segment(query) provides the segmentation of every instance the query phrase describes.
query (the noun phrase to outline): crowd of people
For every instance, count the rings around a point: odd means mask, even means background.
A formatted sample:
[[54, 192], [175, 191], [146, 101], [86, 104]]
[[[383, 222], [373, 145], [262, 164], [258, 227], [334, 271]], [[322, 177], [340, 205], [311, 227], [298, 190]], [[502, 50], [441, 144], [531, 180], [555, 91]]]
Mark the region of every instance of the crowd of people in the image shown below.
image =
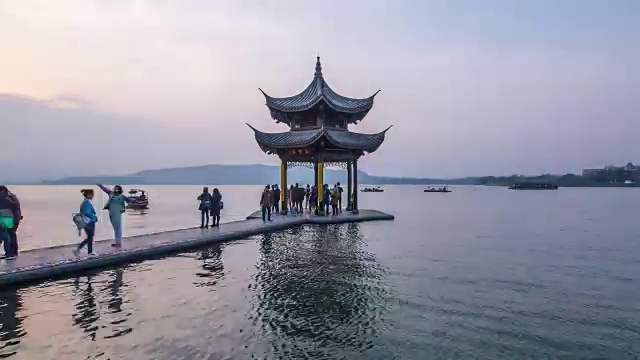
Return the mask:
[[307, 184], [305, 188], [297, 183], [295, 185], [291, 185], [289, 189], [285, 189], [284, 199], [282, 199], [282, 191], [277, 185], [266, 185], [260, 197], [260, 204], [262, 211], [262, 219], [266, 222], [272, 220], [272, 213], [280, 213], [280, 207], [281, 199], [287, 206], [287, 214], [294, 216], [301, 215], [307, 212], [311, 212], [317, 210], [324, 210], [325, 214], [337, 215], [342, 212], [342, 201], [343, 189], [338, 181], [331, 189], [328, 184], [324, 184], [322, 189], [323, 195], [322, 204], [318, 200], [318, 192], [316, 186]]
[[[296, 183], [284, 191], [284, 199], [281, 189], [276, 185], [266, 185], [260, 199], [263, 222], [272, 221], [272, 213], [280, 213], [281, 198], [287, 206], [287, 215], [295, 216], [318, 210], [324, 210], [325, 214], [337, 215], [342, 212], [342, 198], [343, 190], [338, 181], [331, 189], [327, 184], [323, 184], [323, 200], [321, 204], [318, 200], [318, 192], [316, 187], [308, 184], [304, 187]], [[3, 245], [4, 253], [0, 258], [13, 261], [18, 255], [18, 240], [17, 231], [23, 218], [20, 203], [16, 195], [9, 191], [8, 187], [0, 185], [0, 241]], [[80, 232], [84, 232], [86, 236], [73, 251], [77, 256], [85, 246], [89, 256], [97, 256], [93, 248], [96, 226], [98, 219], [96, 210], [92, 202], [95, 194], [93, 188], [81, 189], [82, 199], [78, 213], [74, 214], [73, 221]], [[103, 209], [108, 211], [110, 222], [114, 232], [112, 246], [121, 248], [123, 239], [123, 226], [122, 217], [128, 203], [133, 202], [135, 198], [125, 196], [121, 185], [116, 185], [111, 189], [101, 184], [96, 185], [109, 197]], [[198, 208], [201, 214], [201, 228], [220, 227], [220, 214], [224, 205], [219, 189], [215, 188], [210, 193], [208, 187], [204, 187], [202, 193], [196, 198], [199, 203]]]

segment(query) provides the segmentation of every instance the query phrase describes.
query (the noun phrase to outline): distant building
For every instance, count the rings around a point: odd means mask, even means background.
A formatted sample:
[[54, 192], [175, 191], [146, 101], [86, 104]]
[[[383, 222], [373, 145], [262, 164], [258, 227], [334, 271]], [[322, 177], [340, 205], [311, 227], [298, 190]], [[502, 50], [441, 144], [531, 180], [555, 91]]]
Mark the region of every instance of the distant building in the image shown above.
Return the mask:
[[585, 169], [582, 172], [582, 176], [587, 177], [594, 176], [600, 173], [614, 172], [622, 170], [623, 171], [630, 172], [633, 178], [640, 179], [640, 166], [637, 166], [630, 162], [623, 166], [616, 166], [608, 165], [603, 168], [599, 168]]

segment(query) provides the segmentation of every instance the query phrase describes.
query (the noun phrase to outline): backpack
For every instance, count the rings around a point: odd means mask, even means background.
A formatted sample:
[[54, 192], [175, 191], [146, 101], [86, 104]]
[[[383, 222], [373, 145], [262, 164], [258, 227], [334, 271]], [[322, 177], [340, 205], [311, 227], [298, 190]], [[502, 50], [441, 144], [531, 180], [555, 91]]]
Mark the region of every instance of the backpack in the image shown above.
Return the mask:
[[15, 220], [12, 212], [9, 210], [2, 209], [1, 211], [0, 209], [0, 229], [11, 229], [15, 227]]

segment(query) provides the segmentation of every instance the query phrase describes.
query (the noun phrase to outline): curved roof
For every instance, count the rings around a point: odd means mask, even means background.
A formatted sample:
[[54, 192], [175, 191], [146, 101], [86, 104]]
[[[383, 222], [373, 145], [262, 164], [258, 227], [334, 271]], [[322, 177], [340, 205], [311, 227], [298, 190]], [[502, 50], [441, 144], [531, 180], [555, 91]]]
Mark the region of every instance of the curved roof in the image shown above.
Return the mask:
[[379, 91], [367, 98], [359, 99], [346, 97], [338, 94], [327, 84], [323, 77], [320, 61], [320, 57], [317, 57], [316, 67], [314, 77], [311, 83], [300, 93], [294, 96], [289, 97], [277, 98], [269, 96], [260, 89], [266, 99], [266, 104], [270, 109], [285, 112], [294, 112], [307, 110], [314, 106], [322, 100], [331, 108], [335, 111], [352, 114], [367, 112], [372, 108], [375, 97]]
[[365, 151], [370, 153], [376, 151], [383, 142], [387, 131], [391, 128], [391, 126], [380, 133], [372, 134], [365, 134], [342, 130], [337, 130], [321, 128], [311, 130], [295, 131], [291, 131], [276, 133], [266, 133], [258, 130], [247, 124], [254, 132], [255, 138], [262, 150], [268, 153], [272, 153], [277, 149], [303, 147], [311, 145], [323, 137], [336, 146], [348, 149]]

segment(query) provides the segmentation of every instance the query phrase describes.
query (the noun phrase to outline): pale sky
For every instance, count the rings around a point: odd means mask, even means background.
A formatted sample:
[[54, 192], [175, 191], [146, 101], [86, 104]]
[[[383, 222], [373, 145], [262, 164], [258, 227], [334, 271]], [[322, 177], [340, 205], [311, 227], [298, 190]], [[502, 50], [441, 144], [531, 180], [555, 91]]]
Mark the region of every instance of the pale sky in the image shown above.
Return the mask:
[[277, 163], [260, 151], [246, 122], [263, 131], [285, 131], [285, 125], [276, 125], [270, 116], [258, 87], [273, 96], [290, 96], [302, 90], [312, 80], [316, 54], [321, 55], [325, 78], [337, 92], [349, 97], [367, 97], [380, 88], [373, 110], [353, 131], [369, 133], [394, 125], [380, 149], [362, 159], [360, 169], [378, 175], [437, 177], [523, 173], [527, 174], [577, 172], [586, 167], [640, 161], [637, 144], [640, 127], [640, 1], [552, 0], [385, 1], [375, 0], [273, 1], [119, 0], [0, 0], [0, 179], [124, 173], [151, 168], [210, 164]]

